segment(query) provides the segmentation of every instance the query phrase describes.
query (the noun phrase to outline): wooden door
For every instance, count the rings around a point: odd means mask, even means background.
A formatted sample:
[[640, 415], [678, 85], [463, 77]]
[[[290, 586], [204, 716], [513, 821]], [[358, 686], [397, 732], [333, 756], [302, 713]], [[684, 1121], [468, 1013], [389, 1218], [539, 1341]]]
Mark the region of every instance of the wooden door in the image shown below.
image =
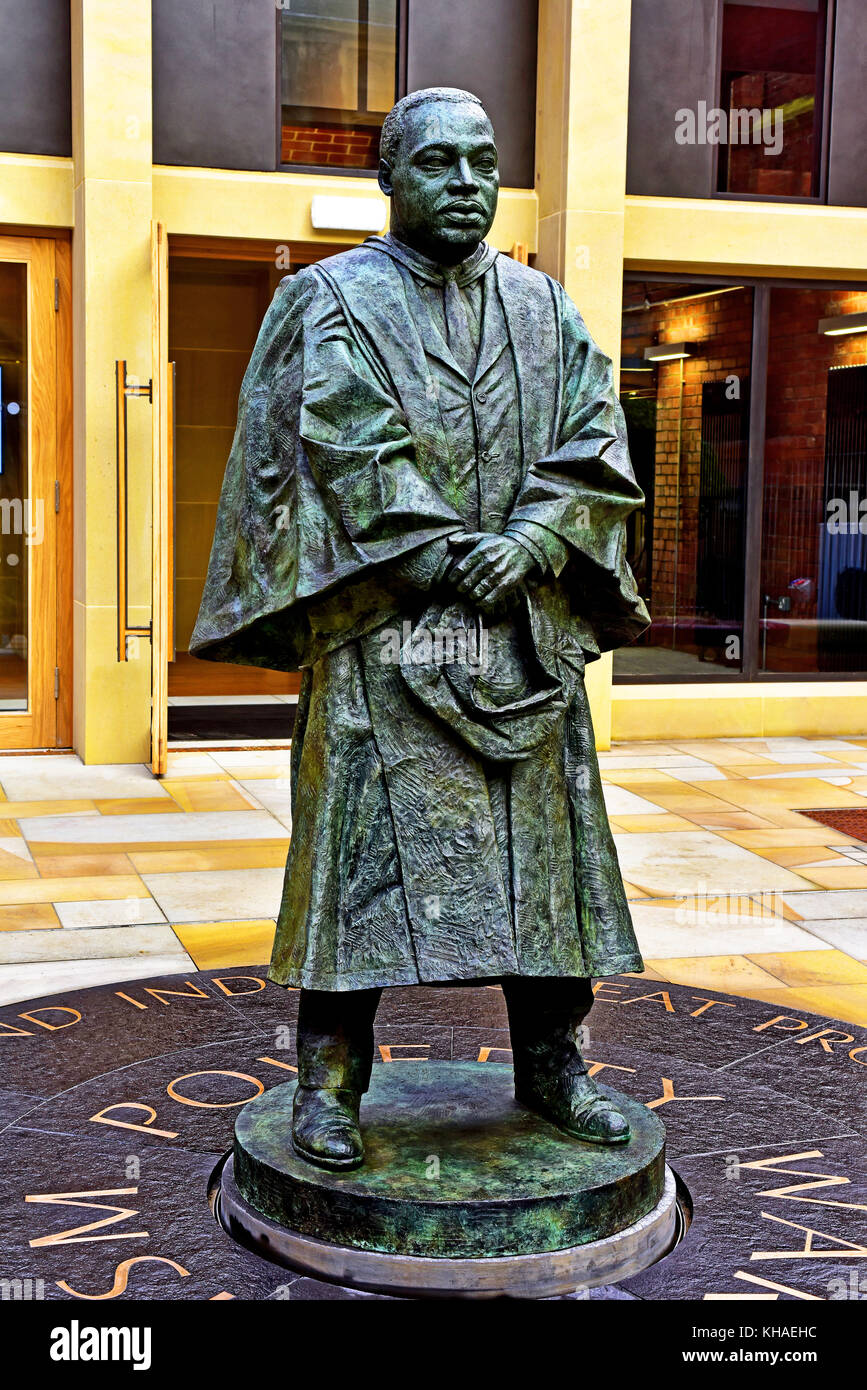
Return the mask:
[[45, 237], [4, 237], [0, 237], [0, 749], [50, 748], [70, 741], [71, 622], [65, 609], [71, 556], [71, 417], [68, 362], [69, 246]]

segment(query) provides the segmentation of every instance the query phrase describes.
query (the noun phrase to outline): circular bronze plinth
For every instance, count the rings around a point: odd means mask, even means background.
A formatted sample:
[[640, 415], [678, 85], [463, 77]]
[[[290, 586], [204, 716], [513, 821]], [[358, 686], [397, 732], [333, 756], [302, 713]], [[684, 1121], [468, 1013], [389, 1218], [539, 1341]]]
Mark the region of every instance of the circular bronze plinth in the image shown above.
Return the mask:
[[232, 1236], [267, 1259], [302, 1274], [350, 1288], [402, 1297], [483, 1298], [487, 1297], [550, 1298], [613, 1283], [640, 1273], [665, 1255], [675, 1242], [678, 1221], [675, 1177], [666, 1167], [662, 1197], [654, 1209], [631, 1226], [607, 1238], [551, 1252], [484, 1258], [437, 1258], [383, 1253], [327, 1243], [286, 1229], [255, 1210], [241, 1197], [234, 1179], [234, 1157], [223, 1168], [219, 1198], [219, 1218]]
[[[654, 1114], [628, 1096], [603, 1088], [626, 1112], [633, 1135], [626, 1145], [598, 1146], [572, 1138], [514, 1101], [510, 1067], [472, 1063], [404, 1063], [377, 1067], [361, 1112], [366, 1162], [352, 1173], [334, 1174], [315, 1167], [296, 1155], [289, 1140], [294, 1083], [273, 1088], [245, 1106], [236, 1123], [233, 1165], [227, 1172], [224, 1210], [250, 1234], [245, 1208], [301, 1240], [339, 1249], [424, 1260], [457, 1262], [558, 1254], [607, 1240], [637, 1226], [665, 1203], [664, 1128]], [[674, 1218], [674, 1199], [660, 1216], [669, 1242]], [[567, 1285], [576, 1285], [571, 1263]]]

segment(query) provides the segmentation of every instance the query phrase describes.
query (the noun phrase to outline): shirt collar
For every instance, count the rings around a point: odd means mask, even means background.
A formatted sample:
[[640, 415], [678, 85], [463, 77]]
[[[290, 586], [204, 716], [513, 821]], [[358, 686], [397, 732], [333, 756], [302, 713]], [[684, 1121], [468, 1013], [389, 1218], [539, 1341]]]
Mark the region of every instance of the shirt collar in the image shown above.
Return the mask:
[[441, 288], [446, 281], [453, 279], [459, 287], [464, 287], [485, 275], [500, 253], [484, 241], [468, 259], [453, 267], [440, 265], [396, 238], [390, 232], [382, 236], [374, 236], [367, 238], [365, 243], [383, 252], [405, 266], [418, 278]]

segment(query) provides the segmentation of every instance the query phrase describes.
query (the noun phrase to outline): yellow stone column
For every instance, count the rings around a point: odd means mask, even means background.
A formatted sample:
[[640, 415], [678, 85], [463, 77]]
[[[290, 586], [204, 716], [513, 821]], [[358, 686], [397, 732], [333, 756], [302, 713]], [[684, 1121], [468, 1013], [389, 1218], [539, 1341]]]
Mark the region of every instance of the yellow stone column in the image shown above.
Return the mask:
[[[118, 5], [115, 0], [72, 0], [73, 145], [75, 217], [73, 243], [75, 552], [74, 575], [74, 743], [85, 763], [146, 761], [150, 745], [150, 643], [139, 638], [126, 665], [117, 661], [116, 459], [115, 360], [127, 359], [129, 373], [145, 383], [151, 374], [151, 306], [150, 227], [152, 211], [152, 79], [150, 2]], [[129, 398], [129, 588], [131, 624], [141, 627], [150, 621], [150, 508], [151, 408], [146, 398]]]
[[[616, 382], [620, 355], [631, 0], [540, 0], [536, 153], [536, 185], [539, 198], [539, 250], [534, 264], [559, 280], [579, 308], [597, 342], [614, 361]], [[588, 666], [587, 681], [598, 748], [611, 746], [611, 655]]]

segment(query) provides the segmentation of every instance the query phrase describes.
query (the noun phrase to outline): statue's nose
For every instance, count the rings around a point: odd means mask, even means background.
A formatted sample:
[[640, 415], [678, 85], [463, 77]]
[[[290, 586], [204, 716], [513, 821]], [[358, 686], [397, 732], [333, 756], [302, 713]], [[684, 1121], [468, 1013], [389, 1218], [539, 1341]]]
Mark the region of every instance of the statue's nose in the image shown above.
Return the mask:
[[455, 173], [453, 181], [463, 188], [478, 188], [469, 162], [465, 157], [459, 160]]

